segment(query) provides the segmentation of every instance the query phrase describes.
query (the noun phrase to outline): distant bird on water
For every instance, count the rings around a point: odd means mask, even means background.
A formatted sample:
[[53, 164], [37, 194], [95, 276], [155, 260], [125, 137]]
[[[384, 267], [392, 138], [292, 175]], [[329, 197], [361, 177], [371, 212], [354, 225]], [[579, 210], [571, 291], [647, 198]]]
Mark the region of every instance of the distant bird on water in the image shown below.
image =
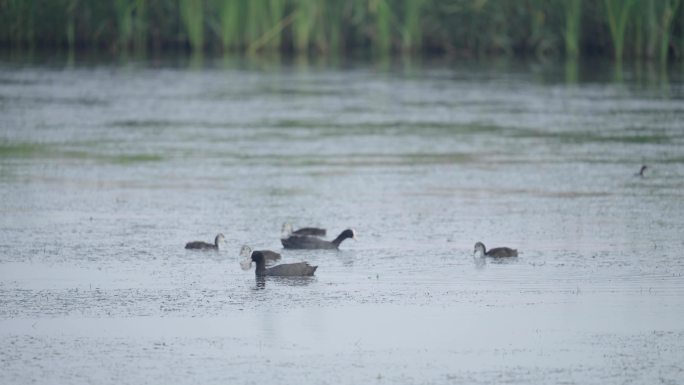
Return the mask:
[[215, 238], [214, 244], [212, 244], [200, 241], [195, 241], [186, 243], [185, 248], [186, 249], [211, 250], [219, 250], [219, 244], [225, 243], [225, 238], [223, 234], [219, 233]]
[[640, 177], [644, 177], [645, 176], [644, 172], [648, 169], [647, 165], [642, 165], [640, 171], [636, 174], [635, 175]]
[[485, 245], [481, 242], [477, 242], [474, 247], [474, 254], [482, 258], [486, 257], [499, 258], [518, 257], [518, 250], [505, 247], [501, 247], [492, 249], [487, 252]]
[[314, 236], [300, 235], [292, 235], [281, 240], [283, 247], [287, 249], [338, 249], [342, 241], [348, 238], [356, 239], [355, 231], [352, 229], [347, 229], [338, 235], [338, 237], [331, 241], [324, 240]]
[[293, 226], [289, 223], [284, 223], [282, 228], [281, 235], [281, 239], [285, 239], [292, 235], [321, 236], [326, 236], [326, 229], [313, 227], [306, 227], [295, 230], [293, 230]]
[[312, 266], [305, 262], [294, 263], [277, 265], [266, 269], [266, 264], [265, 257], [262, 251], [253, 251], [249, 260], [240, 263], [244, 270], [251, 268], [251, 262], [256, 263], [256, 268], [255, 272], [256, 276], [294, 277], [313, 276], [318, 266]]
[[[251, 263], [251, 257], [254, 252], [259, 252], [264, 256], [265, 264], [267, 265], [271, 265], [275, 262], [281, 259], [281, 254], [275, 252], [270, 250], [261, 250], [253, 251], [248, 245], [243, 245], [240, 251], [240, 257], [246, 258], [244, 259], [246, 260], [240, 263], [244, 270], [248, 270]], [[246, 263], [247, 265], [242, 264]]]

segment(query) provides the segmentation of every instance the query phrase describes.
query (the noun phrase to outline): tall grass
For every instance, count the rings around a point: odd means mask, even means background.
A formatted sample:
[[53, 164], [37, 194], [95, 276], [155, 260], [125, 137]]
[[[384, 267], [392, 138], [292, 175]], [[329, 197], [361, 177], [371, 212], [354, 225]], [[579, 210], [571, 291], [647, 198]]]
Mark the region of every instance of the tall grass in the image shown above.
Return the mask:
[[667, 59], [673, 25], [673, 21], [676, 14], [677, 10], [681, 3], [681, 0], [662, 0], [658, 2], [658, 11], [657, 13], [660, 17], [660, 24], [661, 28], [660, 30], [659, 59], [661, 63], [664, 63]]
[[342, 45], [343, 31], [344, 27], [345, 1], [332, 1], [325, 3], [324, 17], [325, 21], [323, 34], [325, 37], [325, 45], [321, 47], [325, 52], [329, 52], [334, 56], [340, 52]]
[[567, 57], [573, 58], [579, 56], [580, 48], [580, 36], [581, 8], [582, 0], [562, 0], [561, 5], [562, 3], [565, 19], [565, 28], [564, 32], [565, 52]]
[[382, 55], [386, 55], [389, 53], [391, 46], [391, 24], [392, 12], [386, 0], [371, 0], [369, 4], [371, 8], [371, 12], [375, 15], [375, 32], [373, 38], [373, 43], [376, 54]]
[[114, 3], [116, 12], [118, 36], [118, 45], [125, 49], [128, 45], [132, 36], [133, 26], [133, 12], [134, 4], [129, 0], [116, 0]]
[[323, 2], [319, 2], [306, 0], [296, 0], [293, 4], [296, 10], [293, 25], [293, 41], [295, 50], [300, 53], [306, 52], [312, 43], [314, 31], [317, 23], [317, 13], [319, 8]]
[[625, 38], [625, 31], [631, 12], [636, 0], [604, 0], [606, 12], [614, 49], [614, 56], [617, 62], [621, 62], [623, 57]]
[[66, 11], [67, 15], [66, 32], [66, 36], [69, 49], [71, 51], [75, 50], [76, 40], [76, 15], [78, 3], [78, 0], [69, 0], [67, 4]]
[[145, 50], [147, 43], [147, 27], [146, 4], [146, 0], [135, 0], [135, 15], [133, 20], [134, 28], [133, 41], [134, 47], [138, 52], [142, 52]]
[[3, 20], [0, 20], [4, 26], [1, 36], [9, 43], [16, 46], [20, 46], [25, 44], [31, 47], [34, 45], [36, 36], [35, 23], [35, 0], [7, 0], [3, 5], [0, 1], [0, 15], [4, 15]]
[[118, 39], [116, 43], [119, 48], [126, 51], [131, 45], [139, 52], [143, 51], [147, 44], [146, 27], [147, 27], [146, 6], [146, 0], [116, 0], [114, 3], [116, 18], [116, 24], [118, 32]]
[[187, 38], [194, 52], [201, 51], [204, 47], [204, 12], [202, 0], [179, 0], [179, 8], [181, 20], [187, 34]]
[[208, 50], [263, 52], [338, 53], [352, 51], [382, 55], [400, 52], [425, 53], [442, 53], [461, 56], [531, 54], [546, 55], [564, 52], [570, 58], [585, 55], [614, 56], [618, 61], [625, 57], [642, 57], [663, 62], [671, 58], [684, 58], [684, 11], [679, 0], [322, 0], [0, 0], [0, 46], [12, 49], [51, 47], [66, 48], [100, 47], [127, 51], [132, 48], [139, 51], [191, 47], [196, 53]]
[[402, 36], [402, 51], [411, 51], [420, 48], [422, 36], [421, 23], [421, 12], [425, 2], [424, 0], [404, 0], [404, 10], [403, 27], [401, 32]]
[[[270, 43], [270, 48], [277, 51], [282, 43], [282, 30], [280, 26], [284, 16], [285, 8], [285, 0], [270, 0], [269, 4], [268, 15], [269, 18], [268, 23], [266, 26], [268, 31], [272, 33], [272, 38], [269, 39]], [[274, 29], [278, 30], [277, 33], [273, 33]]]
[[240, 0], [219, 0], [219, 4], [218, 8], [220, 21], [219, 19], [220, 28], [219, 37], [224, 50], [228, 50], [239, 47], [241, 40], [241, 33], [242, 21], [239, 15], [243, 14], [243, 7], [246, 5], [244, 1]]

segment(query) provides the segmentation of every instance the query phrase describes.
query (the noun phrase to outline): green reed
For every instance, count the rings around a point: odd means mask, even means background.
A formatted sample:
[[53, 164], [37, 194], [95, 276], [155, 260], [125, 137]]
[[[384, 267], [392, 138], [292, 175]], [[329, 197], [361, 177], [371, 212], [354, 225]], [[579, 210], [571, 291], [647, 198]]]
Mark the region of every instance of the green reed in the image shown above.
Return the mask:
[[35, 43], [36, 32], [35, 27], [35, 7], [36, 5], [34, 0], [9, 0], [6, 5], [8, 12], [5, 20], [1, 21], [7, 24], [9, 31], [9, 40], [18, 46], [25, 44], [32, 47]]
[[270, 40], [270, 48], [273, 50], [278, 50], [282, 43], [282, 30], [279, 26], [285, 16], [284, 14], [285, 10], [285, 0], [270, 0], [269, 5], [268, 14], [268, 18], [266, 26], [266, 31], [274, 31], [274, 29], [281, 29], [276, 33], [271, 33], [272, 37]]
[[567, 57], [575, 57], [579, 56], [580, 50], [580, 34], [581, 30], [580, 26], [581, 20], [581, 0], [562, 0], [561, 4], [562, 4], [565, 17], [565, 28], [564, 32], [565, 52]]
[[241, 20], [240, 15], [244, 12], [243, 9], [246, 5], [244, 1], [240, 0], [219, 0], [218, 9], [220, 29], [219, 35], [223, 49], [226, 50], [239, 47], [241, 43]]
[[376, 54], [383, 55], [387, 55], [391, 48], [391, 16], [392, 18], [391, 10], [386, 0], [371, 0], [371, 9], [375, 16], [375, 24], [376, 22], [375, 33], [373, 39], [373, 47]]
[[133, 20], [134, 29], [133, 36], [133, 43], [136, 51], [141, 52], [145, 50], [147, 43], [147, 15], [146, 0], [135, 0], [134, 7], [135, 14]]
[[126, 47], [130, 40], [132, 33], [133, 26], [132, 19], [132, 10], [133, 6], [129, 0], [116, 0], [114, 4], [116, 12], [118, 36], [118, 44], [121, 46]]
[[252, 1], [247, 2], [246, 26], [245, 30], [246, 34], [246, 38], [248, 42], [254, 41], [260, 37], [264, 29], [263, 25], [268, 16], [267, 14], [268, 10], [267, 8], [268, 4], [265, 0]]
[[610, 29], [614, 50], [614, 56], [617, 61], [622, 61], [624, 49], [625, 37], [625, 30], [630, 16], [631, 10], [634, 5], [636, 0], [604, 0], [606, 11], [606, 15]]
[[295, 7], [295, 15], [293, 23], [293, 42], [295, 50], [300, 53], [308, 51], [309, 48], [312, 42], [313, 35], [317, 22], [317, 14], [318, 8], [322, 2], [306, 0], [295, 0], [293, 4]]
[[324, 44], [320, 47], [326, 52], [332, 53], [334, 56], [340, 51], [342, 44], [343, 32], [345, 19], [344, 18], [344, 14], [346, 10], [344, 1], [334, 1], [330, 2], [326, 2], [323, 13], [325, 21], [323, 33], [324, 39], [320, 42]]
[[681, 3], [681, 0], [661, 0], [663, 1], [658, 1], [657, 14], [660, 20], [661, 31], [659, 49], [659, 59], [661, 63], [666, 62], [673, 28], [673, 21], [676, 14], [677, 10]]
[[202, 0], [179, 0], [179, 8], [181, 20], [187, 34], [190, 45], [194, 51], [201, 51], [204, 47], [204, 12]]
[[425, 1], [423, 0], [404, 0], [404, 15], [402, 33], [402, 49], [405, 51], [410, 51], [420, 48], [422, 36], [421, 23], [421, 11]]

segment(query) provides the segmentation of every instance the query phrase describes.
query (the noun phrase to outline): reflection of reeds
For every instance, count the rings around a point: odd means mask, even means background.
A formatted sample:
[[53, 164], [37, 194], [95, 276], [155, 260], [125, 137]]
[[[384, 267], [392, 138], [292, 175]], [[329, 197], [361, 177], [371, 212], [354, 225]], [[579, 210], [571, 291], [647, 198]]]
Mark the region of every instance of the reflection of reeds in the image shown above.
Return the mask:
[[217, 48], [227, 51], [273, 52], [278, 51], [335, 53], [347, 50], [370, 52], [383, 56], [396, 52], [444, 52], [460, 55], [531, 53], [545, 54], [565, 51], [567, 57], [576, 57], [583, 53], [612, 55], [619, 60], [624, 56], [647, 57], [665, 62], [669, 55], [684, 57], [684, 12], [680, 0], [531, 0], [509, 1], [479, 0], [193, 0], [124, 0], [102, 1], [67, 0], [0, 0], [0, 45], [7, 47], [97, 47], [144, 50], [190, 46], [196, 52]]

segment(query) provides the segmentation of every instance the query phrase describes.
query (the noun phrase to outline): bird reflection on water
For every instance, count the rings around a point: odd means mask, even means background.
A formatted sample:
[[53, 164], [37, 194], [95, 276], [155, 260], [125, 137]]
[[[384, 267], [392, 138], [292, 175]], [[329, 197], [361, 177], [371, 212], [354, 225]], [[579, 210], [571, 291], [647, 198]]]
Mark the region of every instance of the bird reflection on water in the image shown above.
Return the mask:
[[299, 287], [306, 286], [317, 281], [317, 278], [314, 276], [302, 277], [284, 277], [262, 276], [256, 276], [255, 279], [256, 285], [254, 290], [265, 290], [267, 282], [277, 285], [281, 285], [293, 287]]

